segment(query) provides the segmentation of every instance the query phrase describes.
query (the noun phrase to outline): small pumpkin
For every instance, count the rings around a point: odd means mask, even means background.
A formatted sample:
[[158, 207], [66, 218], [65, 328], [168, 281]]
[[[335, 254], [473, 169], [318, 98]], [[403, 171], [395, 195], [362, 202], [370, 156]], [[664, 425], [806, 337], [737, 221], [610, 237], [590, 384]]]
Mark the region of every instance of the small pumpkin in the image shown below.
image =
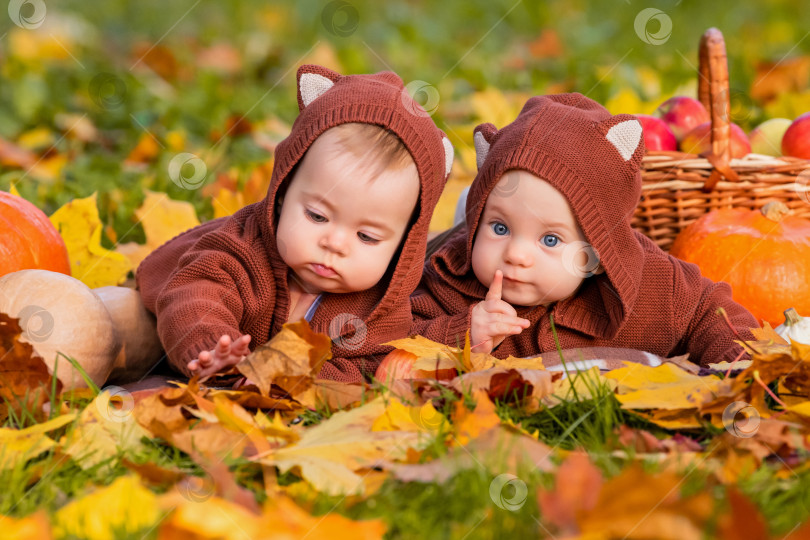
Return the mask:
[[157, 332], [155, 316], [145, 308], [138, 291], [127, 287], [108, 286], [90, 289], [104, 303], [122, 343], [122, 351], [115, 359], [108, 382], [123, 383], [139, 380], [148, 374], [162, 358], [163, 350]]
[[58, 356], [58, 352], [75, 359], [97, 386], [103, 386], [123, 348], [112, 319], [103, 302], [81, 281], [61, 273], [44, 270], [28, 269], [10, 273], [0, 278], [0, 311], [18, 319], [23, 330], [22, 339], [32, 345], [37, 353], [42, 357], [52, 373], [57, 357], [59, 358], [56, 374], [66, 390], [87, 387], [82, 375], [63, 356]]
[[733, 299], [745, 307], [760, 321], [766, 321], [773, 326], [780, 324], [784, 310], [792, 306], [800, 312], [810, 313], [810, 220], [788, 215], [791, 211], [782, 202], [770, 202], [760, 210], [725, 209], [709, 212], [683, 230], [677, 237], [670, 250], [671, 254], [683, 260], [697, 264], [704, 276], [714, 281], [724, 281], [731, 284]]
[[21, 197], [0, 191], [0, 276], [25, 269], [43, 269], [70, 275], [70, 267], [67, 250], [63, 240], [54, 226], [43, 212], [31, 203]]
[[779, 335], [790, 342], [795, 342], [810, 345], [810, 318], [805, 318], [799, 315], [795, 308], [790, 308], [784, 311], [785, 321], [782, 325], [778, 326], [775, 330]]

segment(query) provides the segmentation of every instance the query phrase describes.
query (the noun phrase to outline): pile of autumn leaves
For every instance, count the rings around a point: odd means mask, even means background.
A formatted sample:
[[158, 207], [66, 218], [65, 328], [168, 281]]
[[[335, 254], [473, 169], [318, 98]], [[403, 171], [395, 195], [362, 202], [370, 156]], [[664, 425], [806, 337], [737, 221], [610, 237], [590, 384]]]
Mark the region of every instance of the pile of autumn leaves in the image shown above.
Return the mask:
[[[204, 477], [186, 475], [178, 469], [121, 461], [131, 472], [105, 487], [89, 486], [51, 516], [42, 511], [20, 518], [0, 517], [4, 533], [16, 538], [109, 537], [105, 527], [134, 532], [155, 527], [158, 537], [229, 538], [244, 537], [381, 538], [387, 527], [382, 520], [354, 522], [336, 513], [315, 517], [304, 508], [315, 492], [361, 500], [372, 496], [385, 480], [443, 484], [462, 470], [483, 467], [494, 477], [541, 471], [554, 477], [552, 486], [536, 490], [542, 528], [561, 538], [702, 538], [708, 525], [722, 538], [768, 538], [766, 524], [754, 505], [734, 485], [765, 462], [784, 463], [786, 475], [808, 466], [798, 459], [806, 452], [810, 430], [810, 347], [786, 345], [772, 330], [759, 330], [757, 351], [749, 365], [713, 366], [718, 369], [745, 368], [735, 377], [697, 376], [686, 363], [667, 363], [656, 368], [632, 365], [603, 374], [595, 370], [564, 378], [544, 370], [541, 359], [498, 359], [464, 349], [448, 348], [417, 337], [391, 343], [419, 357], [415, 368], [434, 374], [456, 369], [460, 375], [448, 380], [426, 378], [372, 386], [319, 380], [314, 377], [331, 354], [329, 337], [313, 333], [305, 323], [290, 324], [236, 368], [253, 383], [238, 390], [215, 389], [213, 381], [193, 381], [167, 388], [130, 393], [105, 390], [97, 395], [87, 390], [88, 406], [76, 411], [63, 399], [49, 403], [61, 390], [31, 346], [21, 341], [18, 321], [0, 313], [0, 391], [3, 421], [34, 415], [38, 423], [22, 429], [0, 428], [0, 470], [36, 465], [43, 452], [85, 468], [108, 464], [117, 456], [137, 455], [146, 438], [159, 438], [190, 456], [206, 473]], [[630, 461], [619, 474], [607, 479], [586, 453], [552, 448], [518, 426], [498, 417], [495, 401], [528, 413], [557, 405], [564, 399], [595, 399], [599, 388], [610, 388], [625, 409], [677, 434], [663, 440], [644, 430], [621, 427], [613, 454]], [[262, 507], [223, 461], [224, 456], [253, 463], [258, 471], [253, 483], [268, 494]], [[757, 410], [760, 424], [735, 434], [724, 415], [740, 401]], [[715, 488], [684, 495], [682, 482], [696, 466], [707, 472]], [[496, 492], [480, 496], [493, 497], [494, 511], [508, 512], [516, 497]], [[306, 410], [335, 411], [321, 422], [305, 427], [300, 417]], [[700, 444], [681, 432], [713, 430], [720, 434]], [[810, 525], [794, 530], [790, 538], [810, 538]], [[279, 475], [299, 477], [303, 481], [279, 483]], [[644, 472], [643, 462], [656, 462], [655, 473]]]

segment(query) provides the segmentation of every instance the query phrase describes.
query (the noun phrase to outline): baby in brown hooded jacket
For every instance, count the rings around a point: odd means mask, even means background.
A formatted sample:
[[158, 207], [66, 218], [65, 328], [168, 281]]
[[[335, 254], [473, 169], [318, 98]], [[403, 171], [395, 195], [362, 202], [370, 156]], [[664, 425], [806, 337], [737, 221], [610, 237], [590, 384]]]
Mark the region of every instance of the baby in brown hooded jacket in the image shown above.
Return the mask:
[[647, 351], [663, 357], [689, 353], [691, 361], [702, 364], [734, 359], [742, 350], [724, 319], [715, 312], [722, 306], [743, 339], [753, 339], [749, 329], [758, 326], [753, 316], [731, 299], [730, 286], [701, 277], [698, 267], [670, 256], [629, 225], [641, 192], [640, 164], [645, 151], [641, 125], [633, 115], [612, 115], [597, 103], [577, 93], [530, 98], [515, 121], [499, 131], [491, 124], [482, 124], [473, 131], [479, 171], [470, 188], [466, 204], [466, 227], [452, 233], [427, 262], [421, 286], [411, 299], [415, 321], [412, 332], [451, 345], [462, 342], [468, 329], [474, 350], [491, 352], [498, 357], [532, 355], [557, 349], [551, 327], [552, 317], [561, 349], [613, 347]]
[[172, 239], [147, 257], [137, 269], [136, 278], [144, 305], [157, 316], [157, 331], [172, 367], [186, 374], [206, 375], [230, 368], [248, 353], [280, 331], [283, 324], [305, 318], [315, 330], [333, 338], [332, 359], [321, 369], [320, 377], [344, 381], [361, 381], [364, 372], [373, 372], [387, 348], [380, 344], [408, 335], [412, 320], [408, 299], [420, 280], [429, 223], [452, 164], [453, 147], [424, 110], [407, 93], [400, 78], [392, 72], [344, 76], [319, 66], [302, 66], [297, 73], [299, 113], [289, 136], [276, 147], [271, 183], [265, 199], [230, 216], [205, 223]]

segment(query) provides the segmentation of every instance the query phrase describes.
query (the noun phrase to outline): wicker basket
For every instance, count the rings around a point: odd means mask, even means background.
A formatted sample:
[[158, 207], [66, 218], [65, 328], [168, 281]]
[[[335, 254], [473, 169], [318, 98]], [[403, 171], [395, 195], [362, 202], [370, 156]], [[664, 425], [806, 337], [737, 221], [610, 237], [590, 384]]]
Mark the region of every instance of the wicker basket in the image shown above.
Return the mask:
[[642, 196], [631, 223], [634, 227], [651, 238], [663, 249], [667, 251], [680, 231], [709, 211], [724, 208], [739, 208], [758, 209], [772, 201], [781, 201], [793, 210], [793, 215], [810, 218], [810, 161], [791, 157], [774, 157], [751, 154], [742, 159], [729, 159], [729, 83], [725, 44], [721, 32], [711, 27], [702, 37], [700, 44], [699, 99], [710, 112], [712, 124], [712, 152], [701, 156], [679, 152], [649, 152], [642, 163]]

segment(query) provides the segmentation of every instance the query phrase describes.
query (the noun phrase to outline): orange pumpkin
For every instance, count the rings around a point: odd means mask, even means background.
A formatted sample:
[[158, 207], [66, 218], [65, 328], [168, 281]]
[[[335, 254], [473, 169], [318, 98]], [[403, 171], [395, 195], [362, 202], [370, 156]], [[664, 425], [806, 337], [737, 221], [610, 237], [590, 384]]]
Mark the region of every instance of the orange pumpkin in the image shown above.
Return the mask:
[[761, 210], [726, 209], [709, 212], [682, 231], [672, 245], [670, 253], [683, 260], [697, 264], [703, 275], [714, 281], [724, 281], [731, 284], [733, 299], [744, 306], [760, 321], [766, 321], [775, 327], [783, 321], [783, 311], [791, 307], [802, 313], [810, 313], [810, 220], [787, 215], [790, 211], [782, 202], [773, 202], [765, 205]]
[[35, 206], [21, 197], [0, 191], [0, 276], [24, 269], [43, 269], [70, 275], [70, 267], [67, 250], [63, 240], [56, 229], [45, 214]]

